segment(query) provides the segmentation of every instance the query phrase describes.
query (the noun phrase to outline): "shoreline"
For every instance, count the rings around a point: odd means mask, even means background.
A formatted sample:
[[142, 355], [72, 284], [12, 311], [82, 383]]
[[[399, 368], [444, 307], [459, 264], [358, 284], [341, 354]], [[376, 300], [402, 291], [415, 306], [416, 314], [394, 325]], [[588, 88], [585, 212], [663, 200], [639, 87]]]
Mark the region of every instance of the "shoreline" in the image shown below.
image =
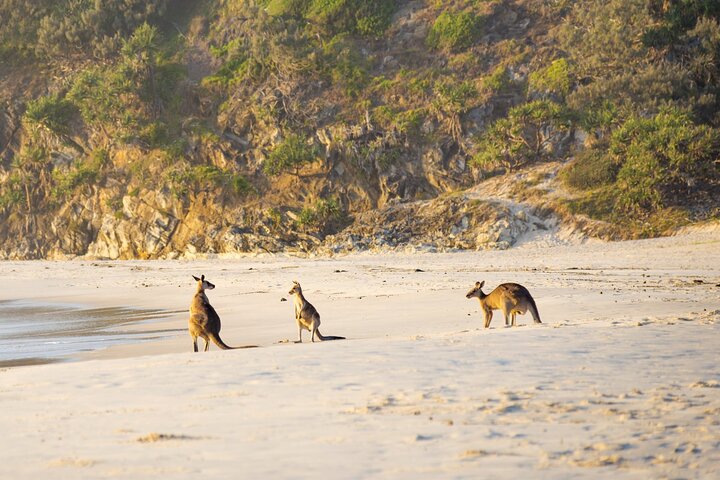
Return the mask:
[[0, 357], [0, 368], [81, 360], [86, 352], [98, 351], [122, 344], [145, 343], [177, 332], [177, 330], [157, 328], [156, 322], [162, 322], [177, 312], [154, 309], [141, 309], [130, 306], [120, 307], [89, 307], [76, 302], [48, 302], [40, 298], [31, 300], [4, 300], [0, 302], [0, 343], [4, 344]]
[[[190, 342], [186, 333], [187, 308], [194, 291], [193, 275], [206, 274], [218, 287], [207, 295], [223, 321], [221, 336], [229, 344], [252, 344], [267, 346], [296, 337], [291, 303], [280, 302], [281, 297], [290, 300], [286, 290], [298, 275], [306, 277], [316, 271], [323, 277], [310, 283], [309, 299], [322, 313], [324, 334], [333, 334], [326, 322], [326, 307], [317, 301], [329, 301], [335, 311], [343, 311], [339, 301], [344, 296], [361, 308], [358, 298], [376, 298], [380, 304], [390, 303], [393, 309], [405, 307], [388, 300], [398, 296], [406, 297], [408, 305], [412, 305], [413, 284], [423, 285], [423, 276], [440, 274], [435, 264], [445, 265], [439, 285], [425, 281], [432, 291], [445, 291], [448, 303], [457, 309], [474, 311], [471, 326], [482, 326], [476, 301], [465, 300], [464, 295], [475, 281], [485, 279], [489, 289], [499, 283], [521, 279], [538, 301], [543, 319], [542, 303], [564, 289], [574, 286], [564, 278], [576, 274], [581, 285], [587, 277], [625, 263], [626, 249], [634, 250], [632, 261], [639, 272], [653, 263], [653, 254], [645, 255], [645, 246], [651, 246], [650, 251], [691, 250], [706, 244], [720, 244], [720, 228], [696, 229], [679, 236], [621, 242], [592, 242], [588, 244], [473, 252], [406, 254], [387, 254], [363, 252], [335, 257], [305, 258], [282, 256], [201, 259], [195, 260], [132, 260], [0, 261], [0, 274], [15, 276], [16, 297], [0, 296], [0, 302], [17, 300], [82, 305], [91, 308], [162, 310], [167, 315], [147, 325], [141, 323], [128, 326], [127, 332], [144, 334], [156, 329], [177, 332], [168, 339], [127, 343], [80, 354], [76, 359], [116, 358], [157, 353], [184, 352]], [[685, 282], [696, 280], [720, 284], [720, 275], [712, 279], [712, 262], [687, 263], [687, 255], [679, 254], [664, 259], [662, 274], [682, 276]], [[351, 282], [363, 277], [356, 296], [348, 291], [336, 292], [322, 285], [329, 280], [330, 286]], [[277, 334], [270, 335], [261, 328], [268, 320], [254, 312], [269, 311], [271, 326], [278, 327]], [[42, 289], [35, 288], [34, 270], [39, 270], [48, 276]], [[383, 273], [401, 284], [390, 288], [382, 279]], [[449, 282], [447, 273], [467, 278], [464, 282]], [[491, 327], [498, 327], [502, 320], [497, 311]], [[360, 331], [355, 331], [355, 339], [368, 337]], [[517, 316], [521, 325], [527, 322], [526, 316]], [[30, 272], [24, 279], [19, 275], [25, 268]], [[449, 295], [449, 289], [455, 289], [455, 298]], [[714, 255], [715, 260], [720, 264], [720, 255]]]

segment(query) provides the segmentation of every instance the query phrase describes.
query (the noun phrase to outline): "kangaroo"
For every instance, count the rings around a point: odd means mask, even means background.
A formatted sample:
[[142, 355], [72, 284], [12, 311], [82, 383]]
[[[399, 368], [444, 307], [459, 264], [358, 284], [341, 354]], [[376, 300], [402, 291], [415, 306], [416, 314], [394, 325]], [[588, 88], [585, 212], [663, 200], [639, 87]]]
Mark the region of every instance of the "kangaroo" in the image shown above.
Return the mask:
[[542, 323], [534, 300], [527, 289], [521, 285], [514, 283], [508, 283], [502, 284], [495, 288], [491, 293], [486, 295], [481, 290], [485, 282], [476, 282], [475, 287], [467, 293], [466, 298], [471, 298], [475, 297], [479, 299], [484, 319], [484, 327], [489, 328], [493, 315], [493, 310], [498, 309], [502, 310], [505, 317], [505, 321], [506, 327], [511, 322], [512, 327], [516, 325], [516, 314], [524, 314], [529, 310], [533, 317], [535, 323]]
[[204, 338], [205, 344], [204, 352], [209, 350], [209, 340], [212, 340], [220, 349], [252, 348], [256, 346], [230, 347], [223, 342], [219, 335], [221, 324], [220, 318], [215, 309], [211, 306], [208, 298], [205, 293], [205, 290], [215, 289], [215, 285], [206, 280], [203, 274], [199, 279], [193, 275], [193, 279], [197, 281], [197, 290], [190, 305], [189, 332], [193, 340], [193, 344], [194, 352], [198, 352], [197, 337]]
[[297, 281], [293, 281], [293, 285], [291, 289], [288, 293], [295, 296], [294, 301], [295, 318], [298, 326], [299, 338], [295, 343], [302, 343], [302, 332], [304, 329], [312, 332], [311, 339], [314, 343], [316, 334], [320, 341], [335, 340], [345, 339], [345, 337], [337, 336], [323, 336], [318, 329], [320, 323], [320, 316], [315, 307], [306, 300], [302, 292], [301, 286]]

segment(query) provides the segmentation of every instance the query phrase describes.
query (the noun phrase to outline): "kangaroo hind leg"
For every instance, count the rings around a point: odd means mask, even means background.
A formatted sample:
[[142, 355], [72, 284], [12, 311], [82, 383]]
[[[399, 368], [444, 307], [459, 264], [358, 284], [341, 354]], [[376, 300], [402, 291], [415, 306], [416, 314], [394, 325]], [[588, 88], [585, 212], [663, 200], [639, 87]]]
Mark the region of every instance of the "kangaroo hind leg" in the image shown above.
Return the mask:
[[507, 305], [506, 307], [502, 309], [504, 316], [505, 321], [505, 325], [506, 327], [510, 325], [511, 325], [512, 311], [507, 308]]

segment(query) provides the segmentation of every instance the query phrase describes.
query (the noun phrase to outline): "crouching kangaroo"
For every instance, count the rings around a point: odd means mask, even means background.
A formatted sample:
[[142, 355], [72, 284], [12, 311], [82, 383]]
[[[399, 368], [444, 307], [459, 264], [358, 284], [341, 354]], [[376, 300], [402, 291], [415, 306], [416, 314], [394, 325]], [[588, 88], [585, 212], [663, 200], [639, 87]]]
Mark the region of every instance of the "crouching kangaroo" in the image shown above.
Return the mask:
[[345, 339], [345, 337], [337, 336], [323, 336], [318, 329], [320, 322], [320, 316], [315, 307], [306, 300], [302, 292], [301, 286], [297, 281], [293, 281], [293, 286], [288, 293], [295, 296], [294, 303], [295, 316], [298, 327], [299, 335], [299, 339], [296, 343], [302, 343], [302, 332], [304, 329], [312, 332], [311, 339], [314, 343], [316, 334], [320, 341], [335, 340]]
[[493, 316], [493, 310], [498, 309], [502, 310], [505, 317], [505, 324], [507, 325], [511, 322], [512, 327], [516, 325], [516, 314], [525, 314], [528, 310], [530, 311], [535, 323], [542, 323], [534, 300], [527, 289], [521, 285], [514, 283], [508, 283], [502, 284], [495, 288], [491, 293], [486, 295], [482, 290], [485, 281], [482, 282], [476, 282], [475, 287], [467, 293], [466, 298], [471, 298], [475, 297], [479, 299], [484, 319], [484, 327], [488, 329]]
[[209, 350], [209, 340], [211, 340], [221, 349], [253, 348], [254, 346], [231, 347], [224, 343], [219, 334], [221, 327], [220, 317], [215, 310], [210, 304], [209, 300], [205, 293], [205, 290], [215, 289], [215, 285], [206, 280], [204, 274], [199, 278], [193, 276], [193, 279], [197, 281], [197, 290], [193, 298], [190, 306], [189, 333], [193, 340], [193, 344], [194, 352], [198, 352], [197, 337], [204, 338], [205, 344], [204, 352]]

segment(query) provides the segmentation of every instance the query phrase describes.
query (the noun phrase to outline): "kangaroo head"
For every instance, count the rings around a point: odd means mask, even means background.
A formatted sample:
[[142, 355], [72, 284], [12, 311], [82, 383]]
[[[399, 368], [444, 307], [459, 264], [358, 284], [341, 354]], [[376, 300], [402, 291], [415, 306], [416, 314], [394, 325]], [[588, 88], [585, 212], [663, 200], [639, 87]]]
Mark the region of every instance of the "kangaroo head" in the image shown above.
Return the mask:
[[291, 295], [296, 294], [301, 294], [302, 292], [300, 284], [296, 281], [293, 281], [293, 285], [291, 289], [291, 290], [287, 293]]
[[206, 280], [205, 281], [205, 276], [203, 275], [199, 278], [193, 275], [192, 278], [198, 282], [198, 288], [199, 290], [214, 289], [215, 285]]
[[481, 289], [482, 289], [483, 285], [484, 285], [484, 281], [480, 282], [476, 282], [474, 287], [466, 294], [466, 298], [474, 298], [472, 297], [482, 298], [484, 295]]

